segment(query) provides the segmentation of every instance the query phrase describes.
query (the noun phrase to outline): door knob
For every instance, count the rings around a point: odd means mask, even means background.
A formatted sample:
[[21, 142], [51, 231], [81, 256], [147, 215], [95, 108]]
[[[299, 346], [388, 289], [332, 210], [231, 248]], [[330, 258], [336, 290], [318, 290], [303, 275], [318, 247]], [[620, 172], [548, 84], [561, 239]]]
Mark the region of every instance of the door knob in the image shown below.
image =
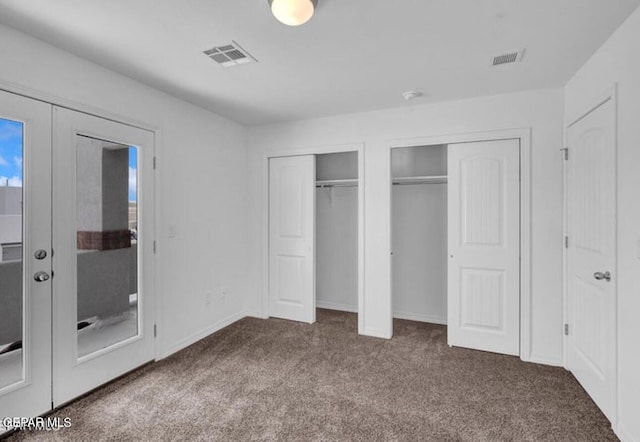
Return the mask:
[[34, 276], [34, 280], [38, 282], [43, 282], [49, 280], [50, 276], [47, 273], [43, 271], [38, 271]]
[[597, 280], [606, 280], [607, 282], [611, 281], [611, 275], [609, 271], [605, 271], [607, 272], [595, 272], [594, 274], [594, 278]]

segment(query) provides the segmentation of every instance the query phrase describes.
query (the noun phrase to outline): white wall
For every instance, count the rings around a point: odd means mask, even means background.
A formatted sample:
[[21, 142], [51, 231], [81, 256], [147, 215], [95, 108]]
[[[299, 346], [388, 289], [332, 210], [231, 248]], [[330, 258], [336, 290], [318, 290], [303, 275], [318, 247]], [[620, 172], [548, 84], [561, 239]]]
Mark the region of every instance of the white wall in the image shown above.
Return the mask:
[[[394, 185], [392, 189], [392, 287], [393, 315], [398, 318], [445, 324], [447, 320], [447, 183], [431, 184], [414, 184]], [[447, 145], [394, 148], [391, 152], [391, 169], [393, 178], [424, 176], [447, 176]]]
[[[392, 289], [394, 317], [413, 320], [446, 324], [447, 316], [446, 304], [447, 292], [447, 201], [446, 184], [396, 185], [393, 189], [393, 285]], [[357, 203], [358, 194], [356, 186], [316, 189], [316, 307], [357, 312]]]
[[617, 282], [618, 286], [618, 385], [618, 423], [614, 425], [620, 438], [625, 441], [640, 441], [640, 321], [638, 317], [640, 310], [640, 199], [637, 194], [640, 187], [640, 175], [638, 171], [640, 159], [640, 10], [639, 8], [628, 19], [569, 82], [565, 89], [565, 125], [569, 123], [592, 105], [593, 101], [617, 83], [618, 102], [618, 256]]
[[393, 259], [392, 290], [394, 317], [443, 324], [447, 323], [447, 184], [435, 184], [394, 185], [392, 191], [392, 229]]
[[0, 182], [0, 215], [22, 215], [22, 187], [10, 187], [5, 185], [5, 183]]
[[[0, 244], [5, 243], [18, 243], [22, 241], [22, 215], [0, 215]], [[2, 259], [1, 254], [0, 256], [0, 262]]]
[[263, 276], [263, 157], [264, 153], [364, 142], [364, 162], [365, 222], [365, 299], [363, 309], [365, 334], [387, 337], [392, 335], [390, 253], [390, 161], [389, 144], [395, 139], [528, 127], [532, 129], [532, 312], [531, 359], [560, 365], [562, 360], [562, 247], [562, 164], [558, 149], [562, 147], [563, 94], [561, 89], [533, 91], [437, 104], [408, 107], [255, 127], [249, 130], [249, 281], [247, 310], [256, 315], [262, 315]]
[[[156, 145], [158, 161], [156, 180], [157, 204], [157, 235], [158, 245], [156, 286], [159, 318], [158, 355], [165, 355], [191, 343], [221, 326], [241, 316], [246, 289], [246, 131], [242, 126], [105, 69], [4, 26], [0, 26], [0, 87], [74, 104], [101, 114], [119, 116], [144, 122], [159, 129]], [[168, 237], [169, 226], [175, 226], [176, 234], [172, 239]], [[227, 295], [222, 298], [221, 287]], [[208, 304], [206, 293], [211, 293]]]
[[333, 188], [317, 188], [316, 193], [316, 307], [357, 312], [358, 282], [357, 278], [358, 262], [357, 250], [358, 242], [357, 228], [358, 224], [358, 187], [337, 187]]

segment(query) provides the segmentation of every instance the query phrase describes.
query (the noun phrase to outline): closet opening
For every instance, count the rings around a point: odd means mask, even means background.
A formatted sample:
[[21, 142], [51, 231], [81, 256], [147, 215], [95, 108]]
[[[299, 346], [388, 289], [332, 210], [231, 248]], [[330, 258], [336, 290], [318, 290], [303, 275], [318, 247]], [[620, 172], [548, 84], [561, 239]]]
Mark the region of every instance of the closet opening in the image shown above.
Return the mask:
[[424, 146], [391, 148], [391, 166], [392, 188], [391, 194], [392, 254], [392, 296], [393, 318], [404, 319], [439, 324], [447, 324], [448, 270], [447, 247], [448, 236], [447, 227], [447, 145], [428, 145]]
[[358, 232], [359, 228], [358, 217], [359, 208], [358, 199], [358, 151], [321, 154], [316, 154], [316, 227], [315, 231], [316, 257], [316, 278], [315, 282], [316, 300], [316, 308], [358, 313]]
[[523, 270], [528, 268], [530, 230], [529, 225], [530, 189], [528, 173], [529, 143], [521, 141], [525, 135], [512, 132], [486, 133], [480, 141], [465, 135], [440, 138], [438, 142], [392, 147], [390, 152], [391, 174], [391, 212], [392, 236], [391, 240], [392, 317], [446, 325], [448, 345], [514, 355], [521, 353], [521, 317], [526, 319], [529, 308], [528, 295], [522, 297], [522, 291], [528, 289], [529, 274]]
[[[268, 276], [265, 294], [266, 316], [314, 324], [319, 309], [358, 313], [363, 302], [364, 255], [363, 190], [363, 165], [360, 145], [351, 149], [343, 147], [329, 150], [290, 152], [294, 155], [265, 155], [267, 209], [265, 218], [268, 235], [266, 269]], [[364, 331], [362, 316], [344, 315], [343, 319], [360, 333]], [[325, 320], [329, 314], [324, 310], [319, 320]]]

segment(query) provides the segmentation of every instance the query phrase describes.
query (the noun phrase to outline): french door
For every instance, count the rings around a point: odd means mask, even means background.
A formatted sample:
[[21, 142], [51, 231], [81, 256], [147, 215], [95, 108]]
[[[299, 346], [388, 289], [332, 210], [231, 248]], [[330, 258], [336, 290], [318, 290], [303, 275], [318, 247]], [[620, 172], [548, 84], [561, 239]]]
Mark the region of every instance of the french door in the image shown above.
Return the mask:
[[[40, 415], [51, 408], [51, 280], [47, 279], [51, 272], [52, 261], [51, 252], [51, 105], [0, 91], [0, 418]], [[6, 430], [0, 422], [0, 434]], [[33, 275], [39, 275], [41, 282], [34, 279]]]
[[62, 404], [154, 358], [152, 281], [153, 227], [153, 134], [148, 131], [66, 109], [53, 107], [53, 249], [55, 253], [53, 260], [53, 397], [54, 407]]
[[31, 417], [39, 415], [153, 359], [153, 190], [153, 133], [144, 130], [0, 91], [0, 306], [0, 417]]

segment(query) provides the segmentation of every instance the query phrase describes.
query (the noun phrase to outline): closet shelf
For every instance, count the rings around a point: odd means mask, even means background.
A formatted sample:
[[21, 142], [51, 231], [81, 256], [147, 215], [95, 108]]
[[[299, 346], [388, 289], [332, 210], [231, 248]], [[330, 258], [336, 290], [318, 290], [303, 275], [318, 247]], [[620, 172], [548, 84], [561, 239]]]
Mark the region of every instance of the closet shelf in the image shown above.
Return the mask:
[[447, 183], [447, 175], [436, 175], [434, 176], [426, 176], [404, 177], [399, 177], [393, 178], [393, 184], [396, 185], [424, 184], [438, 184]]
[[320, 180], [316, 181], [316, 188], [337, 187], [349, 187], [358, 186], [358, 179], [340, 179], [338, 180]]

